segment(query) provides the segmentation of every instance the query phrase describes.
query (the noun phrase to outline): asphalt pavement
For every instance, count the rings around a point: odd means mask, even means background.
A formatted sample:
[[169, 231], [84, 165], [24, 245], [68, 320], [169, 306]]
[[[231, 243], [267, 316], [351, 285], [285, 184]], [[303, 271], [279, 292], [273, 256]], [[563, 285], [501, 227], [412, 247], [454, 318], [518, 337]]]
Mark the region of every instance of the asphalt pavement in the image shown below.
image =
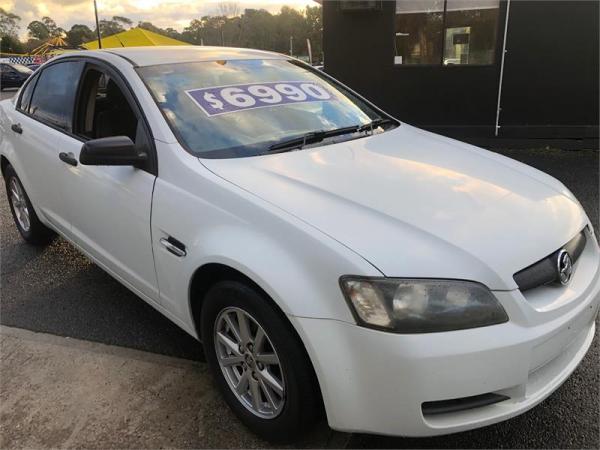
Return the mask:
[[223, 448], [344, 448], [350, 435], [331, 431], [323, 422], [292, 445], [283, 446], [264, 441], [248, 430], [235, 417], [217, 391], [206, 364], [113, 346], [0, 326], [0, 432], [0, 449], [24, 449], [55, 448], [68, 449]]
[[[21, 239], [13, 223], [4, 192], [0, 194], [0, 324], [7, 326], [123, 347], [198, 361], [203, 361], [202, 349], [196, 341], [142, 301], [82, 255], [62, 238], [43, 249], [28, 246]], [[561, 388], [538, 407], [514, 419], [478, 430], [438, 438], [412, 439], [357, 435], [350, 437], [349, 447], [374, 448], [600, 448], [599, 392], [600, 380], [598, 335], [592, 348], [580, 366]], [[558, 178], [576, 194], [598, 231], [598, 207], [599, 165], [598, 152], [590, 150], [564, 151], [553, 149], [533, 149], [529, 150], [506, 150], [499, 152], [531, 165]]]

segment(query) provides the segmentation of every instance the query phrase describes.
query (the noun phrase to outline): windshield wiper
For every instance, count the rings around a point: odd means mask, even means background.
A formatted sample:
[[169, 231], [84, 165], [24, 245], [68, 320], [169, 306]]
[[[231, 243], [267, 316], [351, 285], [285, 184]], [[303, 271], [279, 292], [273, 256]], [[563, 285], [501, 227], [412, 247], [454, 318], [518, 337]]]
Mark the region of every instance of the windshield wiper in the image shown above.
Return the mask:
[[373, 130], [379, 126], [387, 124], [398, 124], [395, 120], [388, 118], [377, 118], [366, 124], [362, 125], [355, 125], [331, 130], [323, 131], [324, 130], [310, 132], [303, 135], [288, 139], [285, 139], [269, 146], [268, 153], [289, 151], [297, 149], [302, 149], [305, 145], [321, 142], [326, 138], [353, 133], [361, 133], [370, 130], [373, 134]]
[[368, 130], [370, 130], [373, 134], [373, 130], [378, 127], [382, 125], [389, 124], [396, 124], [398, 123], [394, 120], [389, 118], [377, 118], [366, 124], [359, 127], [358, 127], [357, 131], [360, 132], [364, 132]]
[[300, 136], [289, 139], [286, 139], [269, 146], [268, 152], [284, 151], [288, 151], [302, 148], [306, 145], [323, 141], [326, 138], [357, 132], [360, 127], [356, 125], [347, 127], [324, 131], [323, 130], [319, 131], [310, 132]]

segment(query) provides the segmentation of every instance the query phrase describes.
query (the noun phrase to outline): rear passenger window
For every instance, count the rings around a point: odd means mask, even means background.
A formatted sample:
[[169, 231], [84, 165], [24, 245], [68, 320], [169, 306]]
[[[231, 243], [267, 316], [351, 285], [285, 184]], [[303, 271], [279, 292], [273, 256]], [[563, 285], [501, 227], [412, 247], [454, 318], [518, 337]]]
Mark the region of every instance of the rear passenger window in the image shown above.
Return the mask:
[[37, 81], [38, 75], [36, 74], [29, 79], [25, 87], [21, 96], [20, 102], [18, 106], [19, 109], [25, 112], [28, 112], [30, 102], [34, 87]]
[[75, 61], [66, 61], [49, 66], [42, 71], [32, 96], [29, 107], [29, 113], [39, 119], [70, 132], [72, 127], [72, 117], [77, 87], [79, 79], [83, 66], [83, 62]]

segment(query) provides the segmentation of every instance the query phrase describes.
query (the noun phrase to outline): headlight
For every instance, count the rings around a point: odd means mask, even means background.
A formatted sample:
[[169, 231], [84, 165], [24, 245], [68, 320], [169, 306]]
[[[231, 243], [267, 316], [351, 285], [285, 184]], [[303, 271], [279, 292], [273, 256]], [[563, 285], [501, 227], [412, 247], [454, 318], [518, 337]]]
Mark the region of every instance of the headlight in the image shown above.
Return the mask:
[[447, 280], [375, 278], [365, 278], [345, 276], [340, 279], [341, 287], [359, 325], [401, 333], [421, 333], [436, 332], [474, 328], [502, 323], [508, 321], [506, 313], [497, 300], [485, 286], [474, 282]]

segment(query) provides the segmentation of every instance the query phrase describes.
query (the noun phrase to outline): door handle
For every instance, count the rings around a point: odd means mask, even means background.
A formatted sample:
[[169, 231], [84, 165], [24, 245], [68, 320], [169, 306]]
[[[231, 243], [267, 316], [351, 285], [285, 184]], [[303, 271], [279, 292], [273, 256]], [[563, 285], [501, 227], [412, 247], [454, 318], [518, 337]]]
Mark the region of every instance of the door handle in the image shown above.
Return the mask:
[[23, 131], [21, 125], [17, 123], [18, 124], [12, 124], [11, 127], [12, 131], [13, 131], [19, 134], [22, 134]]
[[68, 164], [73, 166], [77, 166], [78, 162], [73, 153], [69, 152], [70, 153], [60, 152], [59, 155], [60, 160]]
[[171, 237], [167, 238], [161, 238], [159, 243], [165, 247], [167, 251], [178, 257], [186, 257], [185, 245]]

